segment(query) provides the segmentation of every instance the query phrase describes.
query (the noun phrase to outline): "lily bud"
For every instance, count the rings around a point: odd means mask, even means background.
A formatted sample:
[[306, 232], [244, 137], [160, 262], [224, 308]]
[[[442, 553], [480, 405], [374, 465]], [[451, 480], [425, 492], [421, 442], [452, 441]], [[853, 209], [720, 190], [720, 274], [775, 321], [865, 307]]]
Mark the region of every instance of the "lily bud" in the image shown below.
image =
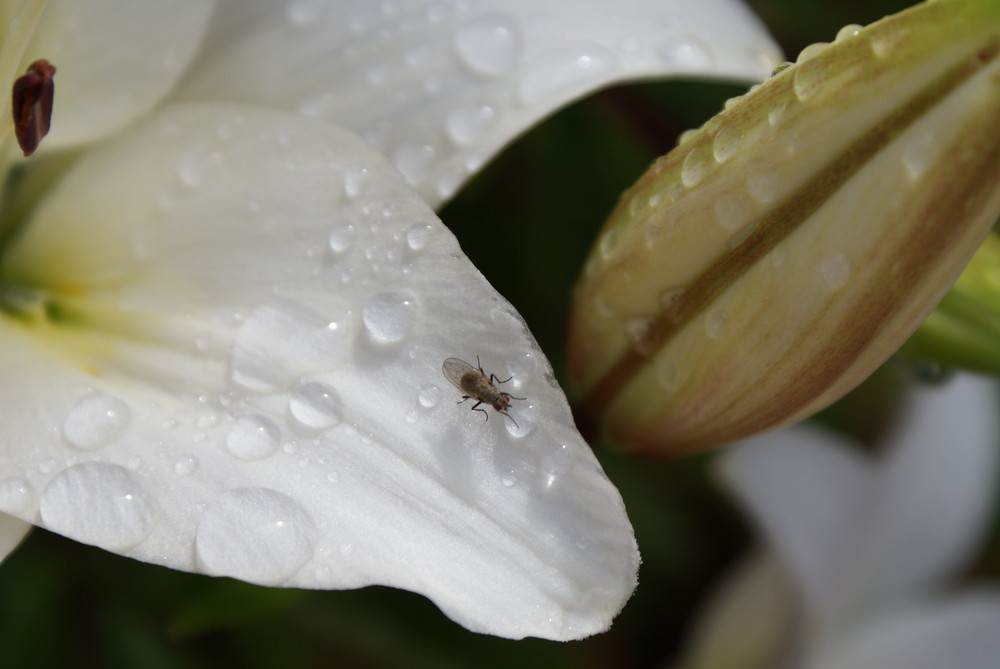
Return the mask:
[[993, 0], [940, 0], [923, 4], [869, 26], [844, 28], [833, 44], [810, 46], [788, 67], [726, 108], [659, 161], [624, 195], [602, 232], [575, 291], [570, 333], [569, 372], [590, 416], [599, 421], [610, 439], [632, 450], [665, 455], [701, 450], [799, 420], [828, 405], [862, 381], [906, 340], [947, 291], [1000, 213], [1000, 4]]

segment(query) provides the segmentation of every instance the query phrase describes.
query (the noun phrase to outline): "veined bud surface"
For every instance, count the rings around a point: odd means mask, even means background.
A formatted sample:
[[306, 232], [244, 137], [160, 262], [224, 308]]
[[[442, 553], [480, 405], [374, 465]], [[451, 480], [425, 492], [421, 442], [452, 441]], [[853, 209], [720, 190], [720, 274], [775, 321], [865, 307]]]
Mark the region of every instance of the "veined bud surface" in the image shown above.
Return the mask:
[[799, 420], [833, 402], [864, 379], [905, 341], [947, 291], [1000, 214], [1000, 4], [994, 0], [940, 0], [923, 4], [869, 26], [843, 28], [833, 44], [807, 47], [796, 62], [737, 100], [661, 159], [625, 194], [604, 227], [575, 290], [570, 332], [570, 375], [585, 407], [611, 440], [633, 451], [675, 455], [702, 450]]

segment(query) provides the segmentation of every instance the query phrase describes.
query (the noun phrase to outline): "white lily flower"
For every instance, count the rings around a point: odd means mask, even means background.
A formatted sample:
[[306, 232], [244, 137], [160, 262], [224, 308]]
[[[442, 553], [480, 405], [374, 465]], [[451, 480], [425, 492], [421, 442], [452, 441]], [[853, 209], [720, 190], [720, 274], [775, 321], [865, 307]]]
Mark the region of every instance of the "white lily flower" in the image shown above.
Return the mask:
[[[767, 69], [762, 57], [747, 67], [748, 55], [772, 53], [767, 37], [743, 10], [726, 33], [718, 31], [713, 17], [736, 2], [678, 2], [652, 16], [675, 29], [657, 43], [642, 42], [650, 15], [644, 2], [624, 3], [610, 15], [595, 4], [570, 13], [591, 30], [578, 42], [551, 33], [561, 11], [534, 3], [503, 9], [471, 3], [420, 4], [420, 20], [383, 2], [348, 7], [388, 39], [337, 65], [315, 50], [345, 37], [333, 28], [356, 24], [302, 20], [322, 16], [327, 4], [292, 2], [275, 18], [272, 3], [259, 4], [253, 26], [237, 2], [214, 14], [209, 2], [26, 1], [2, 6], [11, 29], [0, 51], [0, 68], [8, 89], [29, 64], [43, 57], [58, 67], [52, 132], [29, 162], [16, 157], [9, 132], [2, 168], [6, 178], [0, 282], [4, 368], [0, 504], [0, 552], [10, 550], [30, 523], [139, 560], [263, 584], [312, 588], [352, 588], [379, 583], [421, 592], [470, 630], [511, 637], [580, 638], [606, 629], [634, 588], [639, 553], [620, 497], [575, 429], [565, 398], [522, 319], [465, 258], [453, 237], [389, 162], [356, 135], [297, 113], [217, 100], [260, 104], [258, 81], [274, 83], [261, 63], [277, 64], [285, 85], [338, 101], [350, 97], [355, 120], [386, 104], [357, 80], [360, 64], [424, 54], [432, 59], [390, 74], [391, 88], [415, 91], [403, 75], [420, 82], [428, 112], [408, 127], [412, 97], [378, 120], [402, 146], [412, 146], [430, 125], [444, 132], [471, 76], [484, 78], [477, 104], [502, 111], [496, 129], [437, 151], [422, 183], [437, 183], [461, 161], [463, 174], [556, 104], [619, 77], [709, 70], [735, 77]], [[505, 414], [471, 412], [440, 370], [451, 356], [478, 361], [515, 400]], [[545, 82], [515, 100], [506, 97], [539, 70], [545, 44], [577, 49], [570, 68], [600, 70], [601, 77], [550, 71], [560, 95], [544, 94]], [[426, 86], [434, 72], [452, 101]], [[290, 106], [319, 117], [302, 99]], [[163, 102], [176, 87], [184, 103]], [[57, 151], [75, 148], [72, 165]]]
[[[767, 539], [768, 550], [748, 563], [711, 608], [683, 666], [688, 669], [739, 667], [929, 669], [947, 666], [971, 669], [994, 667], [1000, 652], [1000, 592], [994, 586], [947, 590], [948, 579], [966, 563], [986, 524], [996, 485], [1000, 433], [995, 382], [962, 375], [939, 389], [919, 391], [908, 407], [881, 460], [876, 462], [825, 433], [803, 426], [747, 441], [724, 455], [724, 480], [753, 514]], [[749, 619], [753, 624], [740, 628], [737, 621]]]

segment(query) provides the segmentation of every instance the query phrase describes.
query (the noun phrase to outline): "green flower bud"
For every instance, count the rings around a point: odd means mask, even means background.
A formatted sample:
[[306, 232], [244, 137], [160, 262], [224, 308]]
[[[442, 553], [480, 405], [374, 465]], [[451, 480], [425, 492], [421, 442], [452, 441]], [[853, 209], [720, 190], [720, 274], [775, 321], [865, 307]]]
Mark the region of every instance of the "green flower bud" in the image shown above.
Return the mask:
[[802, 419], [832, 402], [863, 380], [904, 342], [944, 295], [1000, 213], [1000, 4], [994, 0], [940, 0], [926, 3], [863, 28], [846, 27], [832, 44], [807, 47], [794, 64], [739, 98], [659, 161], [626, 193], [605, 226], [576, 287], [570, 334], [570, 375], [590, 415], [600, 421], [610, 439], [636, 451], [677, 454], [701, 450]]

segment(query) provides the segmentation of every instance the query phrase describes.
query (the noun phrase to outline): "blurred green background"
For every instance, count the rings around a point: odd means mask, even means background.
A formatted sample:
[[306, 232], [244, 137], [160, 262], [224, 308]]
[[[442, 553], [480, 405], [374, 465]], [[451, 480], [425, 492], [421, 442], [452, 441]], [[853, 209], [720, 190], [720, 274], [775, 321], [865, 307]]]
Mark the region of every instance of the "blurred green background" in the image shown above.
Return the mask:
[[[639, 588], [609, 633], [580, 642], [510, 641], [472, 634], [450, 622], [420, 595], [382, 588], [337, 592], [275, 590], [177, 572], [132, 561], [37, 530], [0, 570], [0, 667], [471, 667], [666, 667], [685, 640], [708, 593], [754, 539], [743, 517], [713, 482], [711, 455], [670, 462], [637, 461], [594, 444], [607, 472], [624, 497], [643, 556]], [[564, 110], [531, 131], [500, 156], [441, 213], [469, 256], [499, 291], [519, 309], [560, 374], [563, 370], [565, 318], [570, 288], [597, 230], [619, 195], [657, 157], [670, 149], [681, 131], [701, 124], [744, 88], [695, 82], [644, 83], [606, 91]], [[791, 59], [808, 43], [831, 40], [842, 24], [870, 22], [912, 4], [901, 0], [755, 0], [751, 2]], [[902, 370], [890, 369], [824, 416], [843, 428], [870, 435], [872, 398], [884, 400]], [[996, 533], [975, 568], [976, 575], [1000, 577], [1000, 544]]]

